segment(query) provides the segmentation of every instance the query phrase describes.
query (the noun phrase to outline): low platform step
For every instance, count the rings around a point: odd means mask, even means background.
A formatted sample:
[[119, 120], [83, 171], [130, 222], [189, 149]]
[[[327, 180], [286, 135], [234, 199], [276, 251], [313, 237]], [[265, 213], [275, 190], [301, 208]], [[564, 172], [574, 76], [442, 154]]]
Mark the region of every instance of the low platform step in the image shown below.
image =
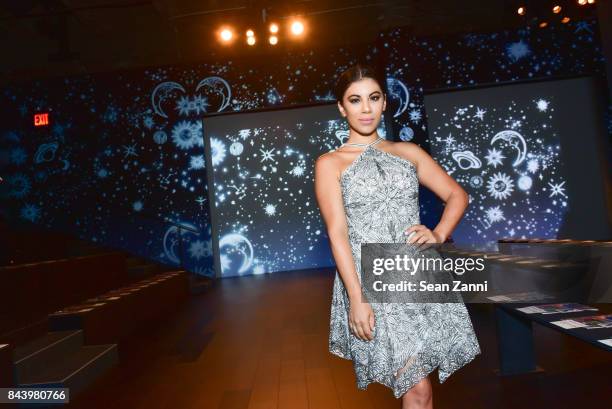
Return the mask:
[[[15, 348], [13, 353], [14, 361], [17, 362], [26, 358], [34, 354], [39, 353], [44, 350], [55, 347], [75, 337], [82, 336], [82, 330], [68, 330], [66, 331], [54, 331], [48, 332], [42, 336]], [[77, 343], [77, 347], [81, 345]]]
[[133, 277], [144, 277], [152, 275], [159, 272], [158, 266], [154, 264], [144, 264], [140, 265], [133, 266], [128, 268], [128, 276]]
[[61, 360], [39, 372], [33, 373], [22, 379], [18, 379], [18, 387], [47, 388], [70, 388], [70, 394], [73, 398], [85, 387], [91, 383], [98, 377], [118, 363], [118, 352], [116, 343], [108, 345], [96, 345], [84, 346], [80, 348], [75, 352], [62, 358]]
[[83, 330], [66, 330], [64, 331], [53, 331], [31, 341], [26, 344], [15, 348], [13, 352], [13, 360], [16, 379], [18, 383], [21, 379], [27, 378], [46, 369], [48, 365], [53, 364], [67, 355], [73, 354], [83, 346]]

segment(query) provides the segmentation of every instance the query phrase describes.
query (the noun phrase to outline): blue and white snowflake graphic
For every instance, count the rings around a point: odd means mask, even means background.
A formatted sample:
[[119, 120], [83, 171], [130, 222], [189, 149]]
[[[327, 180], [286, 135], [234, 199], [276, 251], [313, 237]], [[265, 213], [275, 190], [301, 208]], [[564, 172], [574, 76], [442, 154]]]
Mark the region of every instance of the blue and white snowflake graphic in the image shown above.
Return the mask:
[[202, 124], [198, 121], [190, 121], [184, 120], [178, 122], [174, 127], [172, 131], [172, 139], [178, 148], [184, 150], [188, 150], [194, 147], [199, 147], [203, 146]]
[[41, 215], [41, 211], [39, 207], [33, 204], [27, 204], [22, 207], [20, 214], [21, 218], [25, 219], [33, 223], [35, 223], [40, 219]]
[[195, 240], [189, 243], [189, 248], [188, 250], [191, 257], [199, 260], [199, 259], [212, 256], [212, 243], [209, 241]]
[[522, 39], [521, 41], [515, 42], [508, 45], [506, 49], [508, 56], [511, 60], [511, 61], [515, 62], [525, 57], [531, 53], [529, 46]]
[[204, 155], [193, 155], [195, 156], [191, 156], [190, 161], [190, 166], [189, 164], [190, 169], [195, 170], [205, 169], [205, 162]]
[[482, 104], [468, 104], [447, 109], [434, 107], [428, 114], [430, 118], [432, 155], [445, 169], [470, 194], [470, 204], [455, 234], [461, 240], [472, 243], [491, 243], [502, 237], [520, 236], [555, 237], [568, 205], [568, 199], [563, 191], [564, 181], [561, 172], [559, 131], [553, 96], [545, 98], [511, 100], [503, 103], [492, 98], [489, 107]]
[[31, 183], [29, 179], [24, 173], [19, 173], [9, 176], [7, 180], [9, 187], [9, 196], [19, 199], [23, 198], [29, 194], [31, 190]]

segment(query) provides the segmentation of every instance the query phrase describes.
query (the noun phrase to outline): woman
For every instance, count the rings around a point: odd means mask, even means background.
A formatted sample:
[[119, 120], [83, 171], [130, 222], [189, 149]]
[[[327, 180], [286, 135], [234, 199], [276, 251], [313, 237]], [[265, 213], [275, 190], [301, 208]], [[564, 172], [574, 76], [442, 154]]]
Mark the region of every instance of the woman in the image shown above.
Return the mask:
[[[347, 120], [350, 129], [348, 140], [338, 148], [320, 156], [315, 162], [315, 193], [322, 217], [325, 222], [336, 267], [331, 310], [329, 349], [331, 353], [353, 361], [358, 389], [364, 390], [370, 382], [378, 382], [392, 389], [395, 397], [402, 399], [402, 408], [433, 408], [433, 402], [429, 374], [438, 366], [439, 383], [480, 354], [480, 348], [464, 303], [369, 303], [361, 300], [360, 243], [375, 242], [444, 243], [461, 218], [468, 204], [468, 195], [424, 150], [411, 142], [390, 142], [379, 137], [377, 129], [386, 106], [384, 83], [370, 67], [357, 65], [348, 69], [339, 77], [336, 87], [336, 98], [341, 115]], [[419, 182], [430, 189], [446, 203], [441, 219], [433, 231], [420, 224], [418, 202]]]

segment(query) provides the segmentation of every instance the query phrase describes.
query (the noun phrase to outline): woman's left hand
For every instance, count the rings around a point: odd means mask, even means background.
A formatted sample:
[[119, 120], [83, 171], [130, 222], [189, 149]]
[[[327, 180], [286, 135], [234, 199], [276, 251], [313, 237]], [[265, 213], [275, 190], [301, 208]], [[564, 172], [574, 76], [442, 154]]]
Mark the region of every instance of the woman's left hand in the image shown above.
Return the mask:
[[404, 234], [409, 235], [413, 232], [416, 232], [408, 239], [407, 243], [411, 244], [415, 244], [419, 249], [424, 250], [430, 247], [427, 243], [442, 243], [446, 240], [441, 234], [433, 231], [423, 225], [419, 224], [420, 225], [414, 225], [408, 228]]

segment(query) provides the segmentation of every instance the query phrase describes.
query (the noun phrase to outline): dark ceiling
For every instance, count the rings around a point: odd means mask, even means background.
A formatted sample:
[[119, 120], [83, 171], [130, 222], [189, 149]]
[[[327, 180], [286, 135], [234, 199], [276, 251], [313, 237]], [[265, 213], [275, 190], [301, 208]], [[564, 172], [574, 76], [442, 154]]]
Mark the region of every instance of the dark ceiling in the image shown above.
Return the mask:
[[[354, 1], [297, 0], [293, 1], [183, 0], [123, 1], [101, 0], [0, 0], [0, 42], [3, 51], [0, 73], [2, 83], [53, 76], [209, 60], [212, 51], [216, 54], [216, 59], [248, 53], [266, 54], [283, 52], [293, 48], [343, 44], [348, 45], [372, 42], [380, 30], [402, 26], [411, 27], [415, 36], [421, 36], [462, 32], [483, 32], [509, 28], [522, 23], [515, 13], [516, 1], [457, 0]], [[281, 37], [278, 47], [272, 47], [263, 39], [264, 22], [277, 21], [282, 25], [294, 14], [304, 15], [309, 33], [301, 43], [286, 41]], [[230, 24], [240, 30], [252, 27], [259, 33], [257, 46], [250, 48], [241, 42], [230, 47], [221, 47], [215, 38], [215, 32], [222, 23]]]

